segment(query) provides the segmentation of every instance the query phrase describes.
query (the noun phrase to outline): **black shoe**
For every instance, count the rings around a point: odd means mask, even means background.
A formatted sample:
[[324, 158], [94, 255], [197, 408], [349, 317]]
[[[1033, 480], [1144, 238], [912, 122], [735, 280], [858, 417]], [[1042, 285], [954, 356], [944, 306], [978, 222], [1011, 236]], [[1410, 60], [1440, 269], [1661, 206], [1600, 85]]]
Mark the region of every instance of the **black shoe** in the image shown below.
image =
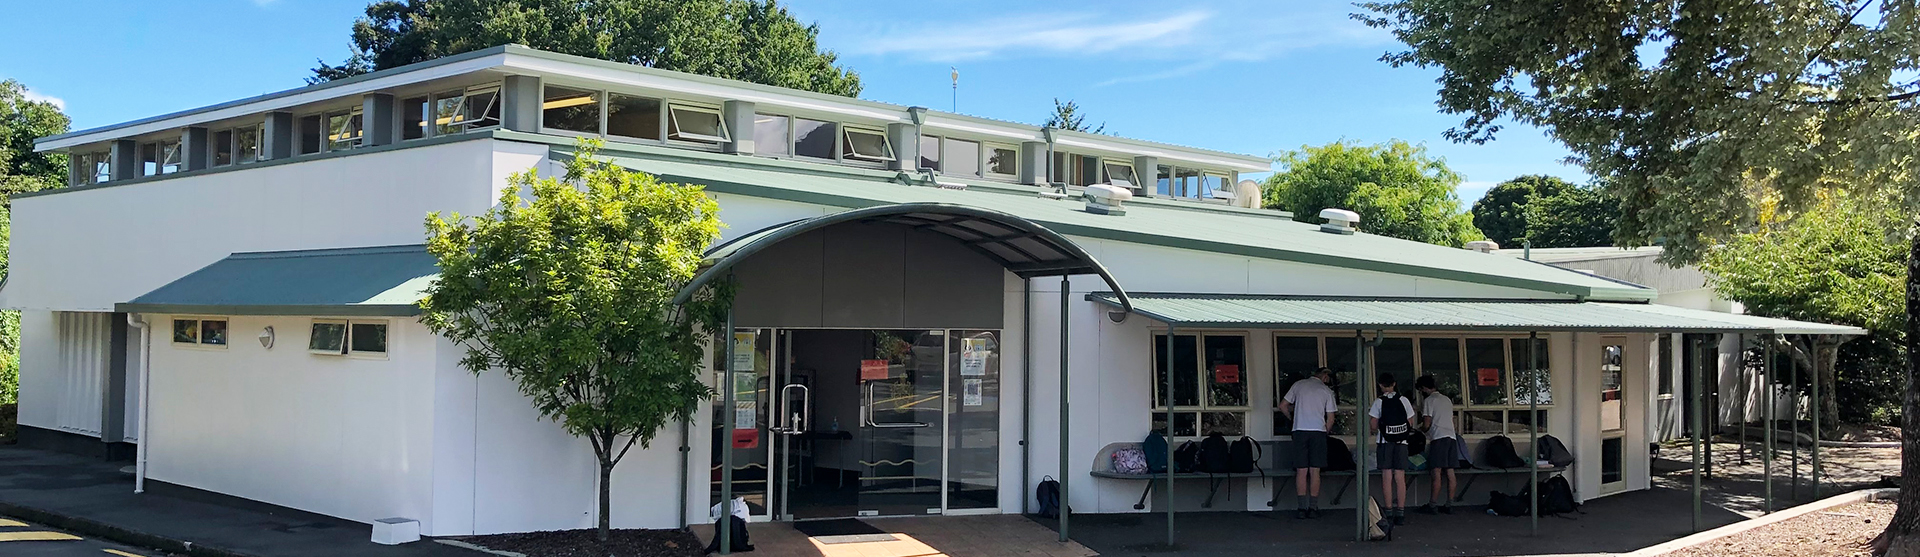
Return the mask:
[[1453, 514], [1452, 510], [1451, 505], [1444, 505], [1437, 508], [1441, 514], [1446, 514], [1450, 515]]
[[1308, 511], [1308, 518], [1315, 519], [1321, 518], [1323, 514], [1320, 509], [1316, 508], [1310, 508]]
[[1295, 513], [1295, 518], [1304, 520], [1310, 518], [1309, 514], [1310, 510], [1302, 508], [1304, 509], [1297, 509]]
[[1420, 513], [1431, 515], [1436, 513], [1436, 507], [1432, 504], [1424, 504], [1417, 509]]
[[1406, 518], [1404, 514], [1400, 513], [1396, 513], [1392, 519], [1394, 526], [1404, 526], [1406, 523]]

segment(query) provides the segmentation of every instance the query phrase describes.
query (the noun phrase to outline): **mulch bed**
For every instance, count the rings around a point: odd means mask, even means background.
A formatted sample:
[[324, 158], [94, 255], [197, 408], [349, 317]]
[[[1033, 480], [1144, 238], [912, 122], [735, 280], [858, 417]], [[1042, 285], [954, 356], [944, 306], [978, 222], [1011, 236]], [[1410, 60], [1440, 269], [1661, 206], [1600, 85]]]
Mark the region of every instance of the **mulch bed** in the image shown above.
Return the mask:
[[531, 557], [698, 557], [705, 554], [703, 546], [696, 536], [684, 530], [615, 529], [611, 531], [608, 542], [597, 541], [595, 529], [583, 529], [464, 537], [456, 539], [493, 550], [521, 553]]
[[1896, 505], [1891, 502], [1862, 502], [1812, 513], [1666, 554], [1671, 557], [1745, 556], [1760, 557], [1850, 557], [1870, 555], [1868, 543], [1884, 529], [1894, 513]]

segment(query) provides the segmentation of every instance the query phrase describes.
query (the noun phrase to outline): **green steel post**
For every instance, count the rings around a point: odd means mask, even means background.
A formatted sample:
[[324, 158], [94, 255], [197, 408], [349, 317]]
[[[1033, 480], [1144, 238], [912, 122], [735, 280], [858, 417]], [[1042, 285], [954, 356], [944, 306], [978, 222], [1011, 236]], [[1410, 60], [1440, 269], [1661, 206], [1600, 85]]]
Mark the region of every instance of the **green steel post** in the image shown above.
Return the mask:
[[731, 554], [730, 526], [732, 510], [734, 457], [731, 435], [736, 426], [735, 411], [736, 399], [733, 363], [734, 355], [734, 341], [733, 312], [730, 305], [724, 325], [725, 334], [721, 340], [725, 345], [721, 367], [722, 373], [723, 395], [722, 418], [723, 427], [719, 447], [722, 452], [720, 518], [715, 527], [720, 555]]
[[1693, 368], [1690, 372], [1690, 380], [1692, 384], [1694, 397], [1691, 420], [1693, 425], [1692, 430], [1693, 469], [1692, 476], [1692, 516], [1693, 532], [1697, 533], [1702, 531], [1703, 518], [1702, 509], [1702, 454], [1705, 423], [1705, 386], [1704, 342], [1697, 339], [1688, 347], [1695, 354]]
[[1175, 542], [1174, 520], [1175, 516], [1174, 506], [1173, 455], [1173, 426], [1175, 419], [1173, 394], [1175, 387], [1175, 364], [1174, 360], [1175, 330], [1173, 325], [1169, 323], [1163, 355], [1166, 363], [1167, 374], [1164, 395], [1166, 402], [1166, 437], [1169, 441], [1166, 445], [1166, 459], [1167, 465], [1164, 493], [1167, 503], [1166, 513], [1167, 517], [1167, 547], [1172, 548]]
[[1529, 332], [1528, 347], [1531, 384], [1529, 394], [1529, 446], [1530, 456], [1526, 459], [1530, 472], [1530, 490], [1535, 496], [1529, 497], [1530, 507], [1530, 534], [1537, 536], [1539, 512], [1538, 506], [1539, 482], [1538, 450], [1539, 422], [1537, 414], [1540, 383], [1539, 378], [1540, 373], [1539, 340], [1537, 332]]
[[1059, 419], [1059, 468], [1060, 500], [1058, 541], [1063, 542], [1069, 541], [1070, 493], [1069, 453], [1070, 449], [1069, 436], [1069, 363], [1070, 317], [1069, 313], [1070, 289], [1070, 278], [1063, 274], [1060, 285], [1060, 368]]
[[1751, 416], [1747, 413], [1751, 400], [1751, 384], [1748, 372], [1744, 362], [1745, 350], [1747, 345], [1745, 333], [1740, 333], [1737, 338], [1737, 346], [1739, 378], [1739, 383], [1741, 387], [1741, 398], [1740, 427], [1736, 450], [1742, 465], [1747, 463], [1746, 436]]
[[1765, 389], [1765, 409], [1763, 413], [1765, 417], [1763, 424], [1765, 438], [1763, 455], [1765, 503], [1764, 511], [1770, 514], [1773, 510], [1773, 463], [1775, 444], [1775, 430], [1776, 426], [1775, 413], [1777, 399], [1774, 379], [1775, 375], [1774, 344], [1775, 338], [1769, 334], [1765, 341], [1764, 357]]
[[1821, 495], [1820, 476], [1821, 472], [1820, 445], [1822, 408], [1821, 401], [1821, 380], [1817, 364], [1825, 358], [1820, 355], [1820, 343], [1817, 336], [1812, 343], [1814, 350], [1811, 358], [1815, 363], [1812, 379], [1812, 394], [1810, 400], [1810, 412], [1813, 426], [1812, 430], [1811, 463], [1810, 475], [1812, 482], [1813, 500], [1819, 500]]
[[1367, 403], [1365, 369], [1366, 345], [1364, 331], [1356, 330], [1355, 376], [1356, 402], [1354, 419], [1356, 436], [1353, 453], [1356, 465], [1355, 472], [1358, 485], [1358, 497], [1356, 501], [1356, 541], [1367, 541], [1368, 528], [1366, 511], [1369, 498], [1367, 456], [1369, 452], [1364, 446], [1367, 429]]
[[[1024, 489], [1032, 489], [1031, 473], [1033, 464], [1031, 456], [1032, 420], [1033, 401], [1031, 397], [1032, 389], [1032, 357], [1033, 321], [1031, 317], [1033, 292], [1031, 278], [1023, 278], [1022, 343], [1021, 373], [1022, 381], [1022, 431], [1020, 444], [1022, 469], [1021, 476]], [[1022, 494], [1022, 514], [1031, 512], [1029, 502], [1033, 500], [1030, 495]]]
[[1790, 502], [1798, 503], [1798, 490], [1800, 483], [1800, 470], [1798, 458], [1798, 418], [1800, 406], [1798, 383], [1799, 359], [1790, 357], [1790, 371], [1789, 392], [1792, 403], [1789, 418], [1791, 436], [1788, 441], [1791, 445], [1790, 457], [1791, 473]]

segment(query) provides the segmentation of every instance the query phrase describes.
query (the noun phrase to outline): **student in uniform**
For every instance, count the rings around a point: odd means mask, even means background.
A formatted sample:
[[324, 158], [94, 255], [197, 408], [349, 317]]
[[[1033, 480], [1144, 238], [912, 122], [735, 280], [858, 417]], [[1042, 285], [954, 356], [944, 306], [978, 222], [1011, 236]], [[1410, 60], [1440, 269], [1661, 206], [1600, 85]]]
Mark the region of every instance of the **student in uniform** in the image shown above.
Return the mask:
[[[1423, 396], [1420, 415], [1423, 427], [1429, 440], [1424, 455], [1433, 475], [1431, 500], [1439, 503], [1437, 513], [1452, 514], [1451, 503], [1458, 488], [1456, 469], [1460, 467], [1458, 443], [1459, 438], [1456, 430], [1453, 403], [1447, 395], [1438, 392], [1434, 375], [1423, 375], [1416, 380], [1416, 387]], [[1420, 509], [1429, 515], [1436, 512], [1435, 503], [1428, 503]]]
[[1291, 434], [1297, 498], [1296, 519], [1318, 518], [1321, 514], [1318, 505], [1321, 471], [1327, 464], [1327, 429], [1337, 409], [1335, 394], [1328, 385], [1333, 372], [1328, 368], [1322, 367], [1317, 369], [1312, 377], [1295, 382], [1284, 397], [1280, 409], [1294, 424]]
[[1410, 467], [1407, 438], [1418, 433], [1413, 431], [1411, 421], [1415, 413], [1411, 402], [1397, 393], [1395, 378], [1389, 373], [1379, 373], [1376, 381], [1380, 395], [1373, 403], [1368, 413], [1373, 429], [1376, 433], [1376, 461], [1382, 477], [1383, 514], [1395, 525], [1405, 525], [1406, 470]]

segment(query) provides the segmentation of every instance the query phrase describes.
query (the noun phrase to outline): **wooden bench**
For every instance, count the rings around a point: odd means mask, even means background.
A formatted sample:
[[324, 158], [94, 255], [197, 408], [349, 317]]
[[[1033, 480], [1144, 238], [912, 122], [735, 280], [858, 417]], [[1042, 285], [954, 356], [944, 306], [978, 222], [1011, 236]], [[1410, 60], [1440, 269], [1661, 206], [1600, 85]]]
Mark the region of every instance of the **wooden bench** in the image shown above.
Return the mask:
[[[1176, 472], [1171, 475], [1174, 480], [1191, 480], [1204, 479], [1209, 481], [1208, 494], [1201, 507], [1210, 508], [1221, 486], [1236, 478], [1273, 478], [1269, 507], [1276, 507], [1287, 487], [1292, 485], [1296, 472], [1281, 455], [1286, 454], [1291, 441], [1261, 441], [1262, 456], [1256, 470], [1250, 473], [1214, 474], [1195, 472]], [[1126, 474], [1112, 470], [1112, 454], [1123, 448], [1141, 448], [1142, 442], [1122, 442], [1110, 444], [1102, 448], [1094, 463], [1090, 476], [1100, 479], [1147, 482], [1133, 509], [1145, 509], [1145, 504], [1155, 487], [1167, 479], [1168, 473]], [[1529, 468], [1464, 468], [1455, 470], [1457, 475], [1467, 478], [1454, 497], [1453, 503], [1461, 502], [1479, 477], [1491, 475], [1506, 476], [1532, 473]], [[1323, 481], [1337, 478], [1341, 481], [1330, 502], [1336, 506], [1341, 503], [1358, 475], [1355, 471], [1330, 471], [1322, 470]], [[1543, 476], [1566, 471], [1565, 467], [1539, 468]], [[1408, 471], [1410, 479], [1418, 475], [1426, 475], [1428, 471]], [[1368, 471], [1369, 476], [1376, 477], [1380, 475], [1380, 470]]]

